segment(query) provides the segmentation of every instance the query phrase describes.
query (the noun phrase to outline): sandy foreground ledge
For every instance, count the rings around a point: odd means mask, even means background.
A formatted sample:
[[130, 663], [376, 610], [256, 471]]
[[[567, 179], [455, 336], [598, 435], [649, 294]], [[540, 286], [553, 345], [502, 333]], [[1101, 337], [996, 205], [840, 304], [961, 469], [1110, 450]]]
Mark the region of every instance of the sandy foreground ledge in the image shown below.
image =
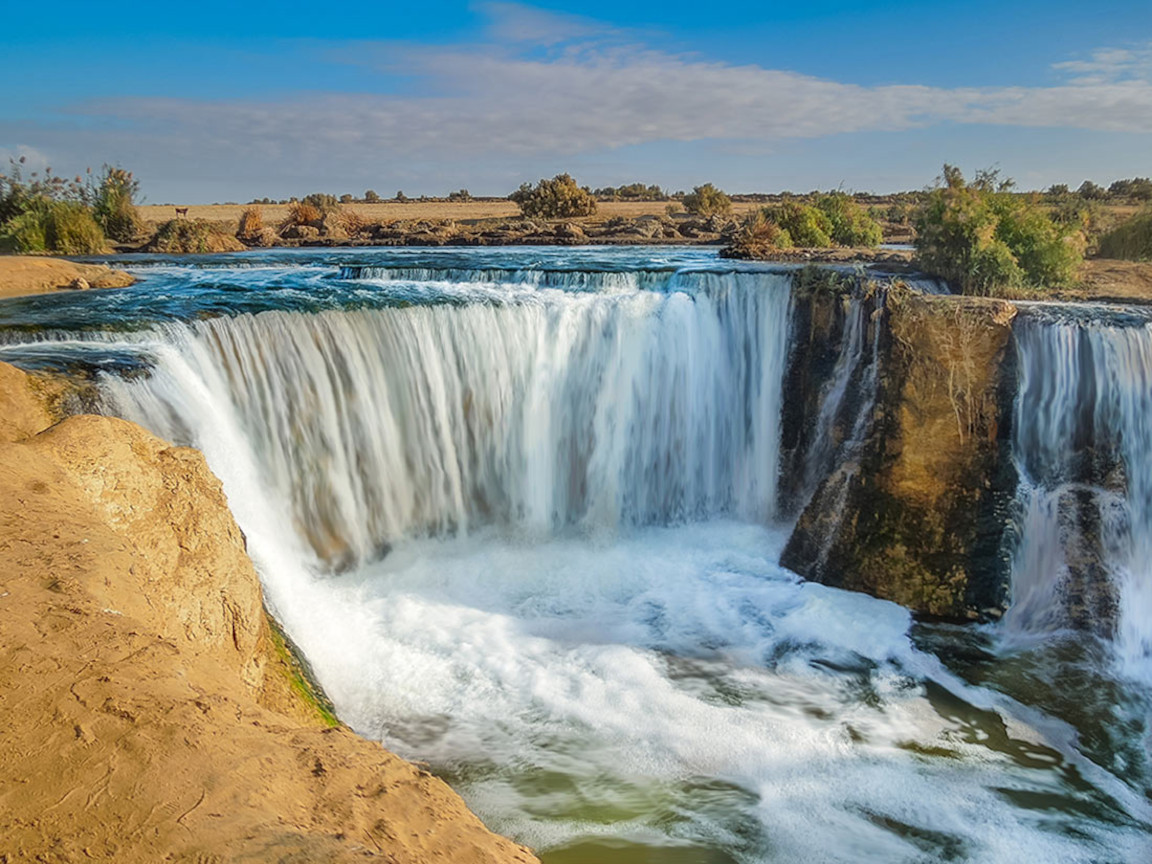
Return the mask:
[[0, 363], [0, 742], [0, 862], [35, 861], [311, 862], [379, 860], [390, 862], [535, 862], [529, 851], [488, 831], [445, 783], [341, 726], [330, 727], [293, 680], [264, 614], [260, 586], [220, 486], [198, 451], [171, 446], [131, 423], [103, 417], [75, 416], [56, 424], [46, 408], [57, 385]]
[[101, 265], [82, 264], [58, 258], [30, 256], [0, 256], [0, 298], [39, 294], [62, 290], [72, 290], [87, 288], [117, 288], [132, 285], [136, 280], [130, 274]]

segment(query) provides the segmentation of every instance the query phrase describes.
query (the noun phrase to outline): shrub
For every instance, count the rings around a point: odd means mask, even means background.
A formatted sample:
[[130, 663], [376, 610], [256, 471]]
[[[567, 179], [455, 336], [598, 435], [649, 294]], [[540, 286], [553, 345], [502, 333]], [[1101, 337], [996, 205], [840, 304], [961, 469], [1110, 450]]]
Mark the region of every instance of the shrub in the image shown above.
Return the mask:
[[97, 254], [107, 250], [105, 237], [89, 208], [79, 201], [55, 201], [39, 198], [33, 200], [22, 213], [5, 223], [0, 234], [0, 244], [8, 251], [23, 253], [54, 252], [70, 255]]
[[343, 207], [336, 215], [336, 221], [338, 226], [351, 237], [359, 236], [370, 224], [369, 220], [357, 211]]
[[105, 165], [99, 178], [89, 187], [87, 198], [96, 220], [108, 237], [121, 242], [129, 242], [141, 233], [142, 223], [135, 205], [135, 199], [139, 191], [139, 183], [131, 173], [121, 168]]
[[1138, 261], [1152, 261], [1152, 209], [1148, 209], [1134, 216], [1103, 235], [1100, 241], [1098, 254], [1102, 257]]
[[255, 242], [261, 239], [265, 228], [261, 206], [253, 206], [247, 208], [242, 212], [236, 234], [237, 238], [246, 242]]
[[723, 191], [716, 188], [710, 182], [700, 186], [694, 187], [693, 192], [683, 196], [682, 203], [686, 210], [694, 215], [707, 216], [730, 213], [732, 204], [731, 199]]
[[1011, 194], [1011, 180], [1001, 181], [994, 172], [981, 172], [973, 183], [966, 183], [959, 169], [945, 165], [944, 182], [931, 191], [916, 218], [916, 255], [919, 266], [929, 273], [944, 278], [968, 294], [989, 295], [1025, 286], [1032, 288], [1053, 287], [1070, 282], [1082, 257], [1083, 235], [1073, 226], [1052, 221], [1034, 198]]
[[77, 201], [58, 201], [52, 203], [48, 210], [48, 216], [45, 226], [45, 237], [47, 248], [53, 251], [69, 255], [94, 254], [105, 251], [107, 247], [104, 234], [89, 208]]
[[354, 202], [354, 197], [350, 194], [344, 194], [340, 196], [339, 201], [340, 204], [349, 204]]
[[577, 185], [576, 181], [568, 174], [560, 174], [549, 180], [543, 179], [534, 187], [527, 183], [522, 184], [520, 188], [508, 197], [519, 205], [522, 215], [529, 218], [541, 218], [552, 219], [581, 217], [593, 214], [596, 210], [596, 202], [591, 194]]
[[762, 211], [765, 218], [786, 231], [793, 245], [806, 248], [823, 248], [832, 245], [831, 235], [833, 228], [832, 222], [823, 211], [813, 206], [794, 201], [785, 201], [778, 205], [766, 208]]
[[33, 209], [28, 209], [5, 222], [0, 233], [0, 251], [7, 253], [39, 253], [48, 251], [46, 232], [46, 213]]
[[371, 204], [378, 203], [382, 200], [376, 191], [369, 189], [364, 194], [363, 202]]
[[291, 226], [313, 225], [322, 221], [324, 214], [313, 204], [306, 201], [297, 201], [289, 205], [288, 213], [280, 225], [282, 229]]
[[721, 257], [741, 259], [761, 259], [770, 257], [774, 250], [791, 248], [792, 240], [788, 232], [766, 216], [765, 211], [762, 210], [745, 219], [739, 234], [733, 242], [721, 251]]
[[339, 202], [335, 196], [327, 193], [312, 193], [301, 199], [301, 204], [313, 207], [320, 215], [316, 218], [321, 218], [325, 215], [336, 210], [339, 206]]
[[470, 193], [467, 189], [460, 189], [460, 190], [453, 192], [448, 195], [448, 200], [454, 202], [466, 202], [472, 200], [472, 197]]
[[882, 242], [882, 228], [856, 201], [852, 196], [842, 192], [830, 192], [816, 198], [816, 207], [827, 216], [831, 224], [830, 236], [833, 243], [844, 246], [876, 247]]
[[218, 225], [203, 219], [174, 219], [161, 225], [147, 247], [148, 251], [172, 254], [199, 254], [219, 252], [240, 251], [245, 248], [236, 238], [224, 232]]

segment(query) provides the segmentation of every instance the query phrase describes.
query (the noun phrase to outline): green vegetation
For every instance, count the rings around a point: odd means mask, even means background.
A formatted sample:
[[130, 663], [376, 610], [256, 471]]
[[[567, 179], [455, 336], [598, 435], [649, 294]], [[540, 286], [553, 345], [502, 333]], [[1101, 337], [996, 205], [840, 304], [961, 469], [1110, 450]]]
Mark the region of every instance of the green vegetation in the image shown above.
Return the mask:
[[516, 203], [525, 217], [550, 219], [579, 217], [592, 215], [596, 210], [596, 201], [587, 189], [579, 187], [574, 179], [568, 174], [560, 174], [550, 180], [543, 179], [534, 187], [527, 183], [522, 184], [520, 188], [508, 197]]
[[731, 212], [732, 202], [728, 195], [715, 187], [710, 182], [703, 185], [695, 187], [692, 193], [684, 195], [682, 199], [682, 204], [689, 213], [701, 216], [721, 215]]
[[[80, 176], [70, 181], [52, 174], [50, 167], [42, 173], [33, 171], [26, 182], [22, 173], [25, 160], [22, 156], [20, 160], [10, 160], [10, 170], [0, 176], [0, 251], [22, 253], [37, 253], [52, 252], [75, 255], [105, 252], [107, 246], [104, 233], [94, 217], [91, 203], [102, 186], [85, 186]], [[119, 170], [106, 168], [105, 173]]]
[[1152, 261], [1152, 209], [1147, 209], [1119, 225], [1101, 237], [1098, 254], [1101, 257], [1137, 261]]
[[299, 203], [314, 208], [319, 212], [321, 217], [338, 209], [339, 207], [339, 202], [335, 195], [324, 193], [313, 193], [304, 197]]
[[668, 200], [669, 196], [659, 185], [647, 185], [637, 182], [616, 187], [604, 187], [593, 190], [593, 195], [601, 200], [650, 201], [663, 201]]
[[801, 203], [797, 201], [786, 201], [778, 205], [766, 208], [762, 211], [765, 218], [779, 226], [787, 235], [793, 245], [805, 248], [822, 248], [832, 246], [833, 222], [824, 211], [814, 206]]
[[363, 199], [364, 203], [373, 204], [378, 203], [382, 200], [375, 190], [368, 189], [364, 194]]
[[872, 216], [851, 196], [843, 192], [833, 191], [817, 197], [815, 205], [829, 220], [831, 227], [829, 233], [832, 243], [843, 246], [858, 247], [874, 247], [880, 245], [882, 238], [882, 229]]
[[315, 679], [310, 667], [297, 647], [287, 636], [272, 615], [266, 613], [265, 617], [269, 625], [272, 654], [286, 678], [290, 689], [324, 726], [334, 728], [341, 725], [333, 705]]
[[1054, 288], [1070, 283], [1082, 258], [1084, 241], [1081, 231], [1068, 224], [1054, 221], [1039, 204], [1038, 197], [1012, 194], [1012, 180], [1001, 180], [995, 171], [980, 172], [970, 184], [955, 166], [945, 165], [943, 179], [929, 194], [916, 219], [916, 254], [919, 265], [927, 272], [956, 284], [966, 294], [994, 296], [1024, 289]]
[[107, 237], [120, 242], [131, 242], [141, 233], [142, 223], [136, 208], [135, 200], [139, 192], [139, 183], [131, 173], [121, 168], [105, 165], [98, 179], [88, 187], [86, 198], [91, 207], [93, 215]]
[[147, 251], [175, 254], [200, 254], [243, 250], [243, 246], [236, 238], [222, 230], [218, 224], [202, 219], [174, 219], [161, 225], [147, 247]]

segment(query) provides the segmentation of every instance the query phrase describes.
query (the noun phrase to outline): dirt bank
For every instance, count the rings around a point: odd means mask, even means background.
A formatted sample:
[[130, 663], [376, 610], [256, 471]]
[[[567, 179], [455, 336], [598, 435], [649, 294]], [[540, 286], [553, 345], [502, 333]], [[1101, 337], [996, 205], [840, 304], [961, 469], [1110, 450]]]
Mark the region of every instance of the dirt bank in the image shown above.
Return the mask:
[[332, 728], [300, 692], [263, 612], [260, 586], [221, 488], [198, 451], [170, 446], [130, 423], [102, 417], [74, 416], [54, 425], [42, 399], [45, 387], [16, 369], [0, 366], [0, 558], [0, 817], [0, 861], [70, 862], [84, 860], [214, 862], [249, 861], [530, 862], [530, 852], [489, 832], [444, 783], [342, 727]]
[[127, 287], [136, 280], [130, 274], [101, 265], [81, 264], [58, 258], [27, 256], [0, 256], [0, 298], [39, 294], [62, 290]]

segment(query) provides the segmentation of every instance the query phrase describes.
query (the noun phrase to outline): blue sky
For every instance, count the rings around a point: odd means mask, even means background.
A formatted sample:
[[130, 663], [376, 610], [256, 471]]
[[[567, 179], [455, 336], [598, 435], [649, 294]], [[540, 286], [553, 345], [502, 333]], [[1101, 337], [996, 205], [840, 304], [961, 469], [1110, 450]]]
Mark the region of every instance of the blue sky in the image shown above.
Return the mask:
[[882, 192], [927, 185], [946, 160], [969, 169], [997, 166], [1027, 187], [1152, 174], [1152, 6], [1145, 2], [865, 2], [676, 4], [660, 2], [345, 2], [313, 3], [53, 4], [49, 12], [26, 3], [6, 9], [0, 45], [0, 152], [67, 174], [109, 161], [136, 170], [149, 201], [197, 202], [301, 195], [311, 191], [440, 194], [465, 186], [475, 194], [505, 194], [521, 182], [567, 170], [594, 187], [638, 180], [681, 190], [709, 180], [735, 192], [839, 187]]

